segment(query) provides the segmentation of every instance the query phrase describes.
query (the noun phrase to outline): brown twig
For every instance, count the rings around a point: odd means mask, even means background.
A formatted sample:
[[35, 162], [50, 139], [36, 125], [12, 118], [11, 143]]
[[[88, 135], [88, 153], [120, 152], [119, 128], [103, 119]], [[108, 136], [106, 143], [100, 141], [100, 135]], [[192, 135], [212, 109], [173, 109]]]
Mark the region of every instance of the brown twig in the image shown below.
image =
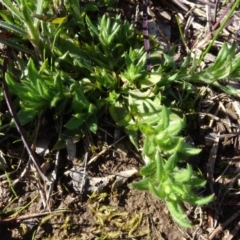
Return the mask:
[[240, 209], [239, 211], [235, 213], [235, 214], [222, 224], [220, 224], [211, 234], [210, 233], [209, 240], [212, 240], [215, 236], [216, 235], [221, 231], [233, 221], [240, 215]]
[[107, 147], [105, 148], [107, 149], [102, 150], [102, 151], [92, 158], [91, 157], [90, 161], [86, 164], [89, 165], [93, 162], [97, 160], [97, 158], [101, 156], [102, 155], [112, 147], [126, 137], [126, 135], [124, 136], [112, 144]]
[[183, 1], [179, 0], [173, 0], [173, 2], [181, 8], [186, 11], [188, 11], [188, 9], [186, 5], [184, 5]]
[[231, 232], [228, 237], [227, 240], [231, 240], [236, 234], [239, 230], [240, 228], [240, 222], [238, 222], [238, 223], [235, 227]]
[[[225, 18], [228, 12], [229, 12], [231, 8], [234, 3], [234, 1], [233, 1], [230, 3], [229, 4], [225, 9], [220, 17], [213, 27], [212, 29], [213, 31], [217, 29], [217, 28], [223, 20], [224, 16]], [[226, 25], [228, 25], [227, 23]]]

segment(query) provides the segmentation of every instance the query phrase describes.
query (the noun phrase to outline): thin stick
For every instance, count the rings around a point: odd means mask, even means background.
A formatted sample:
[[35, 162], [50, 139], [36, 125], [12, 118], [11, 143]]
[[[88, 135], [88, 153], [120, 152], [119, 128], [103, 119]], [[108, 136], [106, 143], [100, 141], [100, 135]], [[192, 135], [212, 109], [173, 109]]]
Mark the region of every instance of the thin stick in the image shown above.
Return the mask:
[[88, 156], [88, 152], [86, 152], [84, 158], [83, 166], [84, 170], [83, 172], [82, 179], [80, 187], [80, 193], [83, 193], [83, 188], [85, 187], [87, 176], [86, 172], [87, 162]]
[[238, 222], [238, 223], [233, 230], [233, 232], [232, 230], [229, 236], [228, 236], [227, 240], [230, 240], [236, 235], [240, 228], [240, 222]]
[[150, 46], [148, 30], [148, 15], [147, 10], [148, 4], [148, 0], [145, 0], [143, 6], [143, 19], [142, 23], [144, 39], [144, 46], [147, 53], [147, 69], [150, 73], [151, 69], [151, 65], [150, 52]]
[[90, 160], [87, 165], [89, 165], [93, 162], [97, 160], [97, 158], [104, 154], [106, 152], [112, 147], [126, 137], [127, 136], [124, 136], [112, 144], [107, 147], [107, 148], [103, 150], [91, 159]]
[[210, 234], [209, 239], [210, 240], [212, 240], [215, 236], [219, 232], [227, 226], [240, 215], [240, 209], [239, 211], [235, 213], [235, 214], [222, 224], [220, 225]]

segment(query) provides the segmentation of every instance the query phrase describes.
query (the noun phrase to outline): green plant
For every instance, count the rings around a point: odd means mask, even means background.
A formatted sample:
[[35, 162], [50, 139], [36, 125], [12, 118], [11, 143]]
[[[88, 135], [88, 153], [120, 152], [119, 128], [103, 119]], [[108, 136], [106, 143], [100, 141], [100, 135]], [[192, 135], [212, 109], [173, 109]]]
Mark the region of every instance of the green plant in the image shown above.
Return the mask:
[[195, 189], [205, 186], [205, 182], [187, 163], [185, 167], [179, 167], [184, 164], [189, 156], [197, 154], [200, 150], [192, 147], [185, 142], [184, 138], [179, 136], [186, 122], [174, 110], [174, 104], [169, 100], [171, 85], [176, 83], [193, 90], [195, 84], [210, 84], [232, 94], [237, 93], [234, 89], [222, 86], [218, 80], [232, 75], [238, 75], [239, 56], [235, 57], [235, 44], [230, 48], [224, 45], [218, 56], [217, 61], [210, 67], [200, 72], [194, 72], [195, 66], [192, 58], [188, 55], [180, 67], [176, 65], [171, 54], [163, 54], [164, 60], [155, 57], [156, 65], [150, 74], [145, 69], [145, 59], [146, 55], [142, 46], [142, 37], [135, 33], [131, 24], [122, 20], [120, 15], [113, 18], [105, 16], [96, 16], [99, 4], [91, 4], [83, 6], [76, 0], [66, 1], [62, 8], [61, 14], [68, 20], [56, 25], [51, 22], [34, 17], [38, 14], [46, 16], [56, 15], [49, 1], [28, 1], [20, 0], [14, 5], [9, 0], [1, 0], [2, 4], [8, 9], [0, 14], [4, 21], [0, 21], [0, 26], [6, 29], [10, 35], [9, 39], [0, 38], [1, 42], [22, 53], [22, 57], [13, 53], [14, 64], [9, 64], [6, 79], [11, 91], [18, 99], [20, 104], [16, 106], [19, 111], [18, 116], [23, 125], [34, 119], [39, 113], [43, 114], [50, 109], [54, 111], [54, 117], [64, 117], [64, 132], [73, 135], [82, 135], [89, 130], [96, 133], [99, 117], [108, 112], [117, 125], [122, 126], [137, 149], [142, 148], [142, 154], [146, 164], [141, 170], [142, 180], [132, 185], [136, 188], [149, 191], [154, 195], [166, 202], [173, 217], [179, 224], [186, 227], [191, 226], [182, 207], [183, 202], [194, 204], [206, 204], [212, 200], [214, 196], [202, 197], [195, 195]]
[[192, 147], [186, 143], [182, 137], [177, 136], [184, 126], [184, 120], [175, 114], [169, 112], [167, 108], [163, 106], [158, 118], [153, 124], [141, 123], [140, 126], [140, 130], [144, 135], [143, 154], [146, 164], [141, 170], [140, 172], [143, 177], [139, 182], [133, 183], [134, 187], [140, 190], [148, 190], [157, 197], [166, 201], [169, 210], [174, 220], [182, 226], [187, 227], [191, 226], [185, 214], [182, 205], [184, 201], [192, 204], [199, 205], [209, 203], [213, 198], [213, 196], [205, 197], [200, 197], [194, 194], [194, 189], [196, 189], [204, 186], [206, 182], [199, 177], [189, 164], [184, 168], [179, 168], [179, 163], [186, 161], [187, 158], [192, 155], [198, 154], [201, 150]]

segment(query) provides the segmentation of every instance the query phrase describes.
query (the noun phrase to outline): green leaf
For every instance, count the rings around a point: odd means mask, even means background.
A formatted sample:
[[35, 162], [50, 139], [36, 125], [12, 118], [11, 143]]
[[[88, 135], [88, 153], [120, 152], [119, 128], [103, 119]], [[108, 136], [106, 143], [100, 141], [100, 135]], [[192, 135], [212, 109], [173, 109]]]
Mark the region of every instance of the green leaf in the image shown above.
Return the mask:
[[193, 170], [191, 166], [188, 163], [187, 168], [188, 169], [181, 169], [177, 170], [174, 174], [174, 177], [175, 181], [180, 182], [178, 183], [183, 183], [187, 182], [185, 183], [189, 182], [193, 174]]
[[141, 114], [141, 123], [145, 123], [153, 126], [157, 124], [160, 121], [161, 117], [160, 113], [153, 114], [149, 113], [150, 114]]
[[170, 116], [170, 122], [168, 127], [167, 130], [169, 134], [169, 135], [174, 136], [175, 136], [182, 130], [185, 125], [185, 118], [181, 118], [175, 114], [171, 113]]
[[89, 17], [86, 15], [85, 19], [88, 27], [89, 29], [91, 34], [95, 34], [96, 37], [97, 35], [98, 37], [99, 33], [97, 29], [92, 23]]
[[137, 98], [144, 98], [142, 99], [153, 97], [154, 95], [151, 89], [149, 89], [144, 92], [143, 92], [138, 89], [130, 90], [132, 89], [127, 89], [127, 92], [126, 89], [124, 93], [124, 89], [122, 92], [123, 93], [129, 94], [130, 95], [134, 98], [136, 99]]
[[166, 139], [160, 140], [156, 140], [155, 138], [156, 145], [163, 151], [165, 151], [169, 153], [173, 153], [177, 151], [179, 147], [180, 144], [181, 146], [181, 142], [185, 141], [184, 140], [183, 138], [177, 137], [169, 137], [169, 135]]
[[171, 155], [167, 160], [163, 167], [164, 169], [164, 171], [169, 172], [171, 173], [174, 169], [176, 166], [178, 161], [178, 157], [177, 153], [175, 153]]
[[66, 140], [61, 138], [60, 139], [59, 138], [53, 147], [52, 151], [57, 151], [63, 149], [67, 148], [66, 147]]
[[120, 28], [120, 24], [117, 25], [117, 26], [113, 28], [112, 33], [108, 38], [107, 41], [109, 45], [113, 42], [114, 37], [117, 37], [115, 36], [117, 32], [118, 32]]
[[38, 72], [35, 67], [33, 60], [30, 57], [30, 60], [28, 61], [26, 73], [25, 73], [28, 77], [32, 84], [32, 85], [36, 87], [37, 85], [37, 78], [38, 80], [40, 76]]
[[56, 74], [54, 77], [54, 87], [56, 88], [57, 92], [60, 97], [63, 96], [63, 82], [60, 76], [60, 74]]
[[169, 201], [166, 201], [169, 211], [174, 220], [181, 226], [188, 228], [191, 228], [191, 225], [186, 215], [185, 215], [181, 205], [177, 202], [176, 201], [172, 201], [168, 200]]
[[126, 126], [124, 130], [129, 137], [129, 138], [132, 143], [136, 148], [137, 149], [139, 149], [139, 139], [138, 128], [136, 124], [128, 124], [130, 125]]
[[142, 116], [151, 115], [156, 115], [160, 113], [162, 107], [156, 102], [148, 98], [146, 99], [134, 99], [134, 104], [136, 107], [138, 115]]
[[151, 158], [155, 152], [156, 151], [156, 147], [153, 143], [153, 136], [145, 136], [143, 147], [143, 154], [144, 154]]
[[70, 118], [70, 119], [64, 126], [68, 129], [73, 130], [71, 129], [76, 129], [83, 124], [86, 119], [87, 118], [80, 114], [75, 114], [74, 116]]
[[157, 73], [151, 73], [151, 74], [146, 77], [147, 78], [142, 78], [138, 80], [138, 84], [140, 84], [140, 89], [143, 89], [152, 87], [158, 84], [162, 79], [162, 75]]
[[33, 21], [31, 15], [32, 11], [29, 7], [29, 3], [27, 1], [23, 0], [18, 0], [21, 2], [20, 6], [22, 14], [24, 19], [23, 23], [28, 33], [29, 38], [35, 49], [41, 49], [41, 45], [40, 36], [38, 29], [37, 30], [33, 24]]
[[191, 181], [190, 179], [191, 187], [194, 188], [200, 188], [205, 186], [206, 184], [206, 180], [200, 178], [196, 176], [192, 176]]
[[[56, 107], [57, 103], [60, 102], [61, 98], [57, 95], [58, 96], [54, 96], [51, 100], [50, 105], [50, 107]], [[65, 106], [65, 101], [64, 104]]]
[[164, 106], [163, 105], [161, 112], [162, 120], [161, 118], [161, 123], [158, 125], [162, 125], [163, 129], [166, 129], [169, 125], [170, 120], [169, 116], [169, 112], [167, 108]]
[[82, 91], [79, 85], [80, 84], [75, 83], [76, 87], [74, 91], [74, 97], [72, 103], [73, 109], [77, 112], [84, 112], [89, 108], [90, 104], [90, 103]]
[[[164, 171], [164, 165], [163, 167], [164, 163], [163, 164], [164, 159], [162, 157], [160, 152], [158, 151], [156, 151], [155, 161], [153, 162], [156, 162], [157, 170], [156, 174], [157, 178], [156, 180], [159, 182], [165, 181], [164, 180], [164, 176], [166, 175]], [[162, 190], [164, 190], [163, 188]]]
[[29, 54], [31, 56], [35, 55], [34, 54], [34, 52], [30, 50], [25, 45], [21, 45], [14, 40], [9, 38], [9, 39], [0, 38], [0, 43], [1, 43], [12, 48], [21, 52], [23, 52]]
[[125, 105], [124, 105], [118, 101], [117, 101], [114, 106], [112, 105], [110, 105], [108, 109], [111, 116], [116, 123], [120, 126], [125, 127], [129, 125], [134, 123], [132, 119], [132, 117]]
[[142, 133], [146, 135], [151, 135], [155, 133], [155, 132], [154, 128], [149, 125], [145, 123], [139, 123], [139, 128]]
[[159, 133], [164, 130], [169, 126], [170, 119], [169, 117], [169, 113], [168, 109], [164, 106], [162, 106], [161, 112], [161, 116], [160, 114], [161, 117], [160, 120], [158, 124], [155, 128], [156, 133]]
[[171, 185], [171, 193], [174, 193], [177, 198], [178, 201], [183, 199], [188, 193], [189, 195], [189, 192], [185, 192], [184, 190], [186, 189], [182, 187], [183, 186], [175, 182]]
[[213, 66], [211, 70], [213, 71], [217, 70], [216, 71], [220, 69], [229, 61], [230, 64], [235, 53], [236, 45], [236, 43], [233, 43], [229, 49], [226, 43], [224, 43], [220, 50]]
[[[44, 5], [44, 0], [38, 0], [37, 2], [34, 11], [35, 9], [36, 13], [40, 14], [41, 13], [42, 13]], [[38, 19], [34, 19], [33, 22], [34, 26], [37, 28], [39, 21]]]
[[163, 141], [167, 138], [169, 138], [169, 135], [167, 129], [159, 132], [160, 131], [156, 131], [154, 128], [155, 132], [154, 142], [157, 146], [158, 142]]
[[1, 0], [1, 4], [2, 4], [15, 16], [20, 20], [23, 22], [24, 21], [23, 14], [16, 8], [14, 4], [12, 4], [12, 1], [6, 0], [2, 1]]
[[37, 89], [39, 93], [40, 96], [44, 99], [49, 101], [49, 103], [50, 103], [54, 96], [53, 96], [52, 92], [47, 86], [44, 80], [42, 78], [41, 80], [37, 79]]
[[186, 198], [186, 201], [192, 204], [199, 205], [203, 205], [207, 204], [213, 200], [214, 198], [214, 194], [210, 195], [206, 197], [201, 197], [197, 196], [194, 194], [193, 193], [190, 197], [189, 196], [187, 200]]
[[28, 38], [27, 37], [28, 35], [24, 28], [20, 27], [15, 24], [8, 23], [6, 22], [0, 21], [0, 27], [4, 28], [5, 29], [10, 32], [14, 32], [13, 33], [22, 37]]
[[163, 195], [160, 194], [163, 192], [158, 192], [156, 188], [154, 187], [156, 186], [152, 186], [154, 185], [150, 182], [148, 183], [149, 185], [149, 192], [157, 197], [161, 199], [163, 198]]
[[221, 68], [224, 63], [226, 60], [229, 53], [228, 47], [226, 43], [224, 43], [221, 48], [218, 54], [214, 64], [213, 68], [218, 69], [216, 68]]
[[116, 105], [115, 104], [118, 99], [120, 95], [121, 94], [116, 93], [114, 89], [113, 91], [109, 92], [109, 94], [107, 98], [105, 98], [105, 101], [112, 105]]
[[200, 153], [201, 151], [201, 149], [195, 148], [193, 147], [189, 144], [183, 141], [179, 144], [178, 150], [179, 152], [184, 154], [185, 155], [190, 155], [188, 156], [195, 155], [196, 155]]
[[156, 172], [156, 168], [157, 166], [156, 161], [153, 161], [147, 164], [143, 167], [141, 168], [140, 173], [142, 176], [148, 176], [154, 174]]
[[24, 94], [26, 90], [25, 88], [16, 83], [10, 74], [6, 73], [5, 75], [5, 79], [9, 87], [10, 91], [14, 92], [15, 94], [20, 93], [20, 94]]
[[35, 110], [27, 110], [21, 109], [18, 113], [18, 117], [21, 124], [22, 125], [24, 125], [28, 123], [34, 119], [37, 115], [39, 112]]
[[168, 200], [171, 201], [178, 201], [179, 199], [179, 194], [178, 194], [175, 192], [170, 192], [167, 197]]
[[149, 188], [149, 182], [147, 178], [143, 178], [143, 179], [137, 182], [133, 182], [132, 184], [133, 188], [137, 189], [138, 190], [148, 190]]
[[96, 134], [97, 130], [98, 130], [98, 126], [95, 117], [93, 121], [90, 120], [92, 119], [88, 120], [88, 127], [90, 131]]

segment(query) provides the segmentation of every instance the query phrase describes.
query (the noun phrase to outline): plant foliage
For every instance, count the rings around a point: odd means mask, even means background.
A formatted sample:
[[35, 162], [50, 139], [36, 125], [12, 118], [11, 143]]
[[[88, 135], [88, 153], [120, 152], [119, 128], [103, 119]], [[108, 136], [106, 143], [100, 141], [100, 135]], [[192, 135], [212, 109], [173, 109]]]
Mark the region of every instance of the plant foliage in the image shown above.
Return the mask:
[[[205, 186], [205, 182], [192, 168], [186, 161], [190, 156], [198, 154], [200, 150], [188, 145], [180, 134], [185, 125], [185, 119], [175, 112], [173, 103], [169, 104], [170, 92], [172, 84], [179, 84], [188, 91], [194, 88], [194, 84], [205, 84], [217, 87], [228, 93], [235, 94], [237, 90], [221, 85], [219, 80], [231, 76], [239, 76], [240, 57], [235, 55], [236, 44], [229, 48], [225, 43], [219, 53], [216, 62], [208, 68], [199, 72], [195, 71], [194, 62], [190, 55], [186, 57], [180, 67], [176, 65], [171, 54], [163, 53], [163, 59], [155, 58], [156, 64], [151, 73], [147, 72], [145, 68], [146, 55], [142, 46], [142, 36], [134, 31], [133, 26], [119, 15], [112, 17], [105, 15], [101, 16], [98, 9], [104, 5], [113, 7], [116, 1], [96, 1], [96, 3], [83, 4], [76, 0], [66, 1], [58, 5], [46, 0], [18, 1], [0, 0], [5, 9], [0, 13], [1, 18], [0, 25], [10, 37], [0, 38], [0, 42], [12, 48], [12, 52], [22, 54], [14, 54], [13, 64], [9, 65], [6, 80], [11, 92], [19, 100], [18, 115], [22, 125], [32, 121], [39, 113], [43, 114], [50, 109], [54, 110], [55, 116], [64, 116], [64, 130], [76, 135], [82, 135], [89, 130], [96, 133], [98, 125], [98, 119], [105, 113], [109, 114], [116, 124], [124, 129], [137, 149], [142, 148], [142, 155], [146, 164], [140, 171], [142, 179], [132, 185], [139, 190], [147, 190], [157, 197], [165, 201], [174, 220], [184, 227], [190, 227], [190, 223], [185, 214], [183, 207], [183, 202], [200, 205], [209, 203], [214, 196], [203, 197], [196, 195], [195, 190]], [[158, 56], [158, 49], [152, 54]], [[1, 88], [1, 101], [3, 96]]]

